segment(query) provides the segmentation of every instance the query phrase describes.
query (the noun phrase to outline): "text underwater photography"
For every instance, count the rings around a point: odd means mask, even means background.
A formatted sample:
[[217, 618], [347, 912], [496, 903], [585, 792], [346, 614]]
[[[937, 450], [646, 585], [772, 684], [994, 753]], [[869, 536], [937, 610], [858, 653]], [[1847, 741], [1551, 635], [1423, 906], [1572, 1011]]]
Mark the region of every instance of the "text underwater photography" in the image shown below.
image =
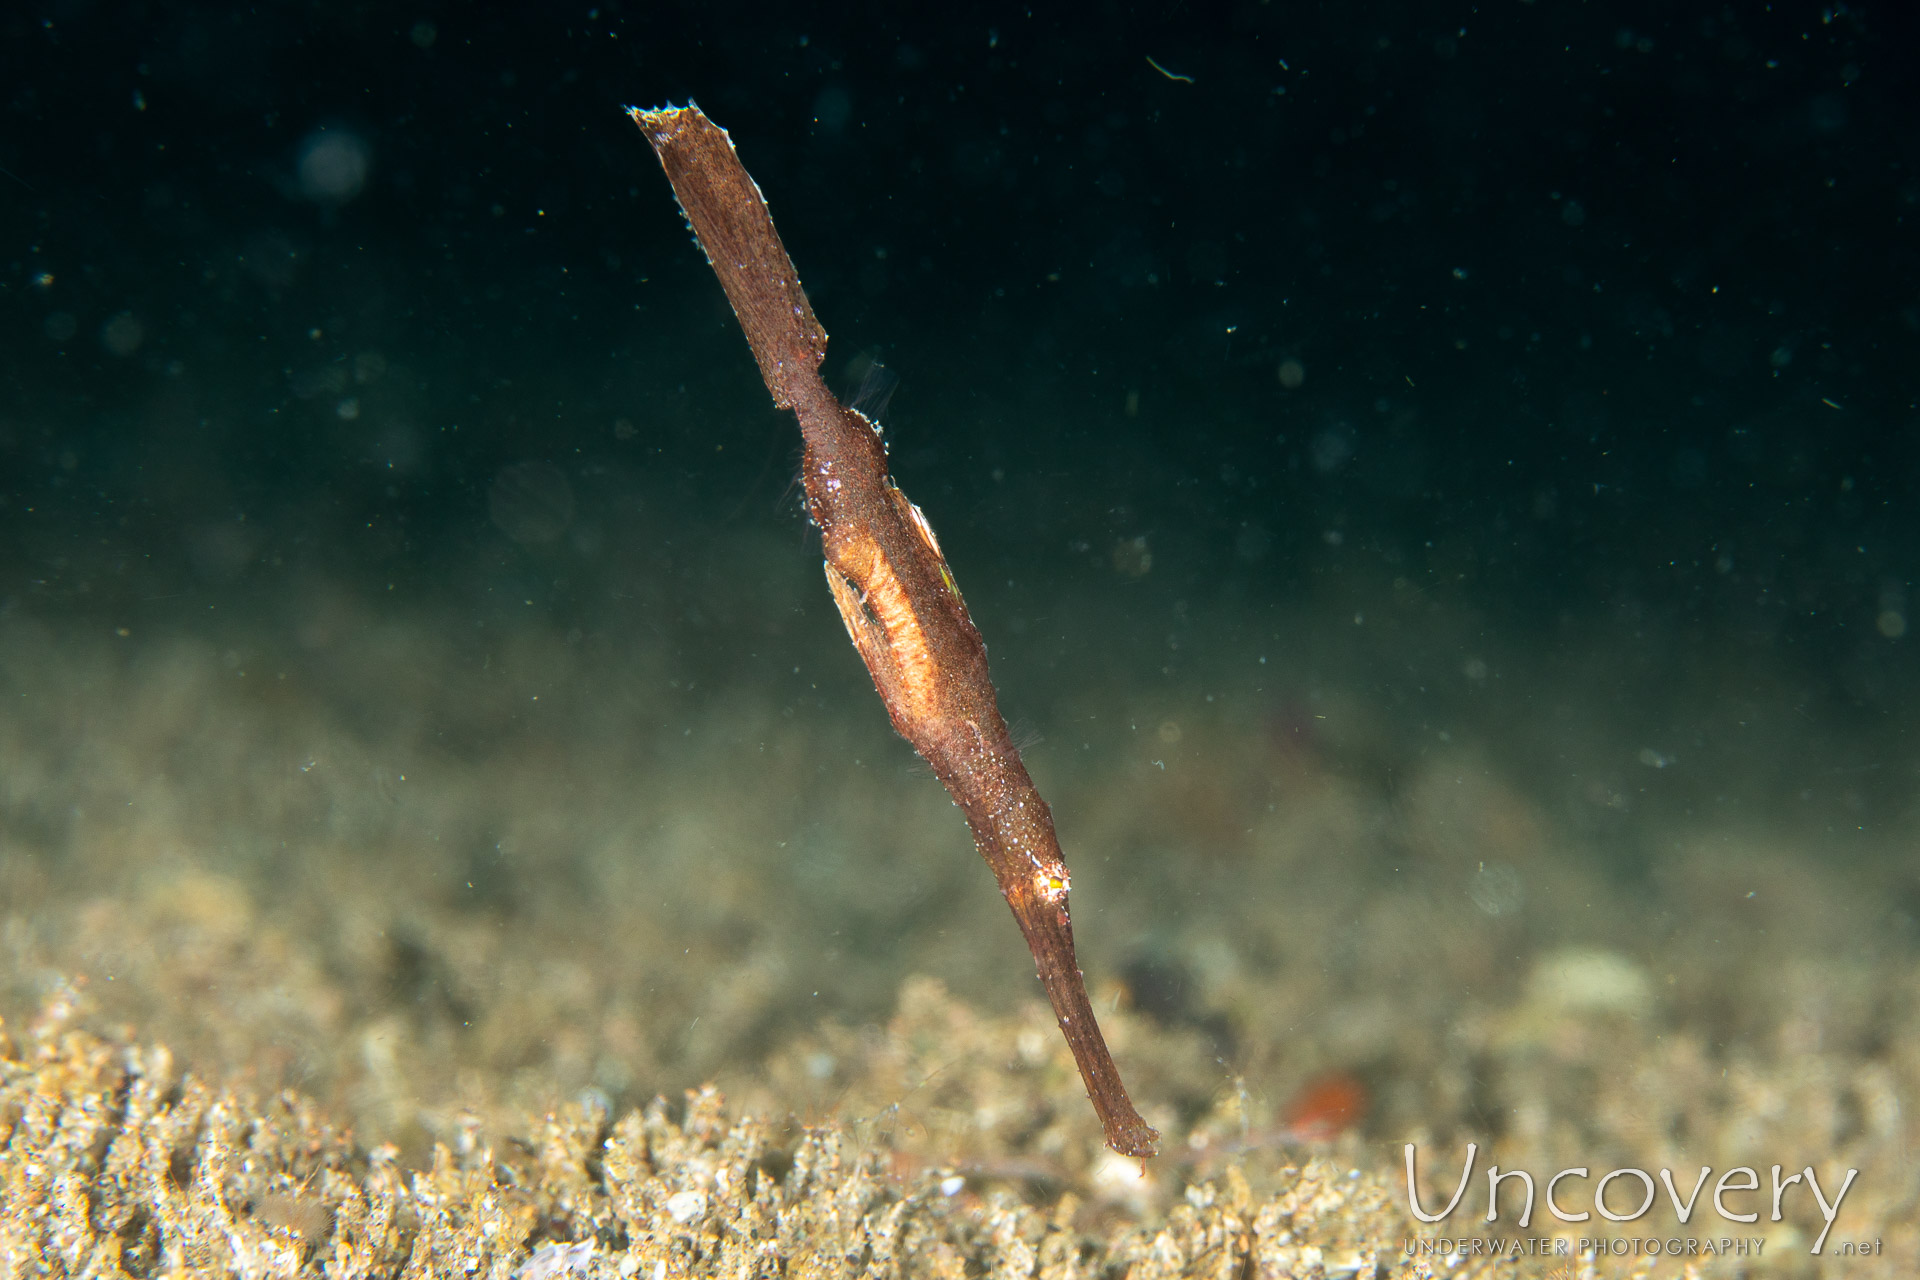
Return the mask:
[[[1767, 1238], [1748, 1236], [1702, 1236], [1560, 1235], [1511, 1237], [1489, 1235], [1408, 1237], [1401, 1244], [1406, 1256], [1511, 1257], [1548, 1255], [1590, 1258], [1608, 1256], [1707, 1258], [1764, 1256]], [[1656, 1178], [1645, 1170], [1627, 1166], [1599, 1175], [1591, 1190], [1591, 1210], [1558, 1202], [1555, 1191], [1562, 1184], [1589, 1181], [1594, 1176], [1587, 1165], [1564, 1167], [1539, 1185], [1530, 1171], [1492, 1166], [1486, 1170], [1486, 1224], [1499, 1223], [1503, 1208], [1499, 1197], [1504, 1183], [1512, 1182], [1521, 1201], [1516, 1226], [1525, 1231], [1533, 1222], [1537, 1187], [1546, 1210], [1561, 1223], [1589, 1223], [1595, 1216], [1614, 1223], [1632, 1223], [1647, 1217], [1656, 1206]], [[1711, 1202], [1715, 1214], [1728, 1225], [1760, 1222], [1764, 1204], [1770, 1203], [1769, 1222], [1784, 1221], [1783, 1203], [1795, 1185], [1804, 1182], [1825, 1225], [1806, 1250], [1821, 1256], [1844, 1200], [1860, 1171], [1849, 1167], [1830, 1201], [1812, 1165], [1787, 1173], [1780, 1164], [1772, 1164], [1769, 1175], [1770, 1201], [1754, 1201], [1755, 1209], [1742, 1212], [1742, 1202], [1727, 1203], [1726, 1195], [1763, 1190], [1759, 1170], [1748, 1165], [1727, 1169], [1712, 1183]], [[1477, 1143], [1468, 1143], [1459, 1179], [1451, 1199], [1436, 1213], [1423, 1208], [1417, 1184], [1418, 1144], [1404, 1145], [1406, 1200], [1410, 1215], [1426, 1224], [1443, 1223], [1463, 1208], [1478, 1152]], [[1688, 1225], [1715, 1170], [1703, 1165], [1684, 1199], [1670, 1168], [1656, 1171], [1678, 1224]], [[1834, 1239], [1832, 1254], [1841, 1257], [1881, 1255], [1884, 1241], [1876, 1238]], [[1641, 1197], [1631, 1209], [1617, 1212], [1607, 1199], [1608, 1186], [1620, 1179], [1630, 1200], [1636, 1183]], [[1562, 1194], [1580, 1195], [1577, 1185]]]

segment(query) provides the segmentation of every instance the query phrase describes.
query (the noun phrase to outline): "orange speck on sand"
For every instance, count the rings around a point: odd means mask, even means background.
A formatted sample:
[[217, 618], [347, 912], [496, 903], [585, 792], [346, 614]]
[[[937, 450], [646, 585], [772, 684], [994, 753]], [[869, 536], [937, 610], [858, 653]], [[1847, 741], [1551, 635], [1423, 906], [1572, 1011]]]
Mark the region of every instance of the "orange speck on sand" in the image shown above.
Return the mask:
[[1295, 1094], [1283, 1111], [1282, 1130], [1290, 1141], [1327, 1142], [1360, 1123], [1366, 1112], [1368, 1097], [1365, 1087], [1355, 1076], [1342, 1072], [1331, 1072], [1312, 1079]]

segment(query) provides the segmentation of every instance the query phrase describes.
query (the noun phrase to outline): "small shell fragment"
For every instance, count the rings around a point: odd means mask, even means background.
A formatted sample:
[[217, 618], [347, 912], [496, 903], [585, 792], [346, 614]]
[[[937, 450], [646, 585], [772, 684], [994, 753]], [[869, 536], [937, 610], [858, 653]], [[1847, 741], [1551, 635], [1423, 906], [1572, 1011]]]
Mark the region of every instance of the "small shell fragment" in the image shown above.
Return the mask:
[[697, 1190], [683, 1190], [668, 1197], [665, 1203], [666, 1210], [676, 1223], [684, 1225], [698, 1218], [706, 1211], [707, 1199], [705, 1193]]

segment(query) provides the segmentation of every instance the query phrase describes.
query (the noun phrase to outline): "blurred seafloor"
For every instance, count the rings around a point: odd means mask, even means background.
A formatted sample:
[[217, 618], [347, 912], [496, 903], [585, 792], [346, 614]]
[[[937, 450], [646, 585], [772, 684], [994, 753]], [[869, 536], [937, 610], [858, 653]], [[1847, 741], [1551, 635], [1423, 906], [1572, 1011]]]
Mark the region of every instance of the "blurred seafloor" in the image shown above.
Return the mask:
[[[595, 481], [532, 463], [493, 485], [487, 609], [453, 608], [449, 595], [311, 567], [278, 589], [197, 592], [189, 609], [128, 598], [105, 563], [87, 592], [10, 608], [0, 627], [1, 1000], [15, 1038], [46, 1002], [130, 1042], [164, 1041], [184, 1069], [259, 1091], [298, 1090], [369, 1150], [390, 1142], [402, 1166], [524, 1134], [555, 1106], [585, 1097], [611, 1115], [713, 1080], [736, 1109], [784, 1122], [842, 1122], [910, 1179], [949, 1170], [1044, 1205], [1077, 1191], [1087, 1230], [1154, 1218], [1227, 1165], [1266, 1192], [1317, 1149], [1393, 1185], [1404, 1141], [1420, 1143], [1435, 1197], [1468, 1140], [1503, 1168], [1674, 1168], [1684, 1190], [1698, 1165], [1861, 1170], [1833, 1240], [1882, 1239], [1888, 1275], [1915, 1259], [1912, 1108], [1920, 1057], [1909, 832], [1850, 821], [1888, 780], [1830, 750], [1848, 729], [1812, 716], [1790, 670], [1639, 623], [1540, 640], [1489, 627], [1435, 575], [1323, 574], [1285, 604], [1183, 597], [1148, 539], [1053, 550], [1051, 580], [985, 582], [954, 558], [1069, 853], [1082, 958], [1129, 1083], [1169, 1150], [1141, 1184], [1111, 1168], [1018, 936], [945, 793], [887, 728], [792, 518], [688, 528], [658, 507], [576, 518], [572, 489]], [[1289, 1101], [1328, 1075], [1365, 1090], [1357, 1125], [1289, 1114]], [[1786, 1221], [1755, 1227], [1786, 1275], [1800, 1272], [1819, 1216], [1789, 1196]], [[526, 591], [577, 575], [572, 607], [551, 609]]]

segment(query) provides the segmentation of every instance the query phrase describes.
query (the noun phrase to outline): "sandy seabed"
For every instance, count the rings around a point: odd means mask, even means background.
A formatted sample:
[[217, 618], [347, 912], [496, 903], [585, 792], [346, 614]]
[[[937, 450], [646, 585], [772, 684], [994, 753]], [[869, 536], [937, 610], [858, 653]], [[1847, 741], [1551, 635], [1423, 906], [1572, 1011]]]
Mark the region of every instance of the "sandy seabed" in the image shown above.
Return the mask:
[[[76, 1274], [572, 1275], [1907, 1276], [1920, 1269], [1915, 1113], [1920, 1067], [1910, 821], [1846, 822], [1881, 801], [1823, 767], [1794, 684], [1753, 664], [1686, 666], [1592, 635], [1540, 651], [1402, 580], [1329, 590], [1281, 616], [1103, 589], [1024, 617], [1019, 600], [972, 596], [1010, 710], [1042, 735], [1027, 757], [1064, 836], [1084, 965], [1116, 1055], [1165, 1152], [1146, 1167], [1108, 1154], [1012, 922], [941, 788], [890, 733], [802, 549], [743, 540], [675, 597], [564, 619], [515, 601], [475, 616], [320, 577], [202, 618], [15, 602], [0, 628], [0, 1277]], [[1670, 1171], [1681, 1200], [1711, 1170], [1683, 1225], [1663, 1184], [1642, 1218], [1561, 1222], [1510, 1178], [1488, 1222], [1487, 1168], [1525, 1171], [1573, 1215], [1610, 1170]], [[1415, 1144], [1425, 1211], [1447, 1204], [1470, 1142], [1478, 1161], [1454, 1214], [1426, 1224], [1409, 1213], [1403, 1153]], [[1811, 1167], [1826, 1200], [1857, 1169], [1830, 1227], [1808, 1182], [1770, 1184]], [[1631, 1173], [1611, 1185], [1605, 1206], [1624, 1215], [1642, 1195]]]

